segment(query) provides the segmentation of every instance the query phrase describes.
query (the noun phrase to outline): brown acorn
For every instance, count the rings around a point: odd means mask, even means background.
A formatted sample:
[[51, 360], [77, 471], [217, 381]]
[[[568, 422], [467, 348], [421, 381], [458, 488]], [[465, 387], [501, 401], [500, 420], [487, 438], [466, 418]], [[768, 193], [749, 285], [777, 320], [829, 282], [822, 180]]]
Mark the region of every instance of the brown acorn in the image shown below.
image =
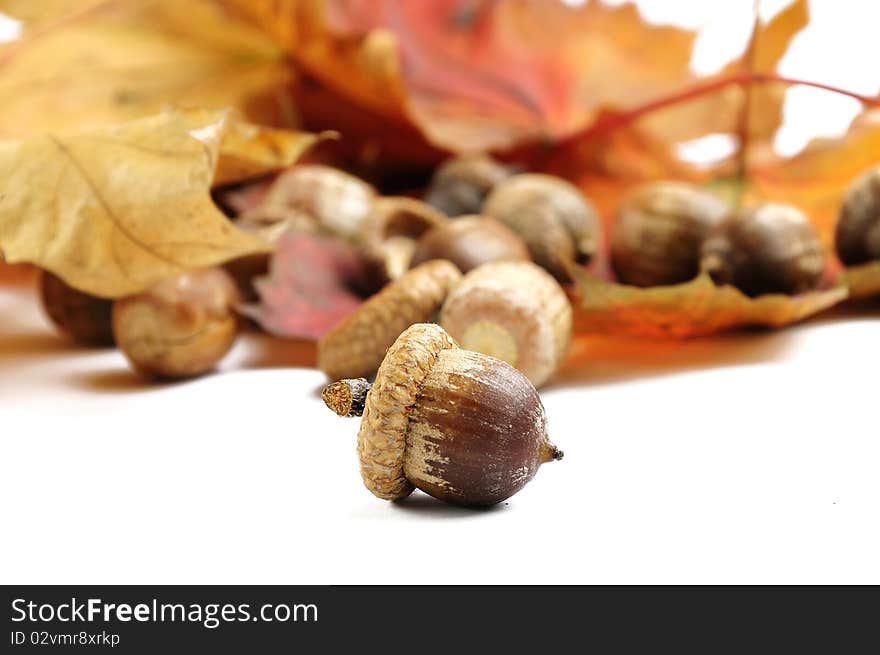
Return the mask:
[[636, 188], [623, 199], [618, 209], [611, 241], [611, 262], [618, 279], [623, 283], [642, 287], [677, 284], [691, 280], [699, 274], [701, 245], [710, 229], [722, 219], [727, 210], [723, 202], [713, 195], [693, 185], [675, 182], [659, 182]]
[[835, 238], [836, 251], [840, 259], [845, 265], [852, 266], [880, 259], [880, 166], [875, 166], [864, 173], [852, 184], [846, 193], [836, 227]]
[[213, 368], [231, 348], [237, 335], [239, 322], [235, 309], [239, 296], [233, 280], [220, 267], [187, 272], [161, 282], [146, 291], [115, 301], [112, 312], [113, 330], [118, 346], [135, 370], [147, 376], [167, 378], [184, 378], [202, 374]]
[[297, 225], [301, 228], [310, 223], [316, 231], [354, 240], [359, 232], [361, 224], [371, 209], [376, 193], [373, 187], [360, 179], [341, 170], [328, 166], [313, 164], [305, 164], [292, 167], [279, 176], [270, 188], [264, 201], [253, 213], [254, 217], [245, 220], [261, 221], [265, 226], [273, 222]]
[[433, 259], [444, 259], [453, 263], [464, 273], [487, 263], [503, 261], [526, 261], [530, 259], [529, 252], [524, 242], [517, 234], [500, 222], [490, 217], [478, 215], [460, 217], [431, 229], [418, 240], [410, 262], [411, 267]]
[[404, 498], [416, 488], [447, 502], [470, 506], [492, 505], [511, 497], [533, 478], [542, 463], [561, 459], [563, 454], [548, 440], [544, 408], [534, 388], [518, 370], [492, 357], [460, 349], [443, 329], [433, 324], [415, 324], [402, 333], [389, 350], [371, 387], [361, 380], [336, 382], [325, 389], [324, 400], [330, 408], [342, 415], [356, 414], [362, 403], [363, 415], [358, 436], [358, 451], [363, 481], [372, 494], [389, 501]]
[[814, 226], [800, 210], [792, 206], [768, 203], [740, 209], [728, 214], [708, 235], [701, 252], [701, 269], [710, 275], [717, 285], [731, 284], [748, 296], [776, 293], [792, 295], [816, 289], [821, 281], [825, 264], [823, 247]]
[[47, 271], [43, 271], [40, 276], [39, 285], [41, 303], [45, 312], [50, 319], [60, 330], [79, 343], [100, 346], [114, 344], [111, 317], [112, 300], [93, 296], [70, 286], [57, 276]]
[[601, 241], [601, 228], [597, 212], [592, 205], [575, 186], [557, 177], [541, 174], [518, 174], [510, 177], [496, 185], [484, 203], [483, 212], [506, 224], [525, 241], [534, 262], [543, 267], [562, 283], [572, 282], [568, 267], [573, 263], [587, 263], [594, 255]]
[[511, 175], [510, 169], [484, 154], [468, 154], [449, 159], [438, 167], [433, 176], [425, 197], [426, 202], [451, 217], [480, 213], [485, 198], [494, 186]]

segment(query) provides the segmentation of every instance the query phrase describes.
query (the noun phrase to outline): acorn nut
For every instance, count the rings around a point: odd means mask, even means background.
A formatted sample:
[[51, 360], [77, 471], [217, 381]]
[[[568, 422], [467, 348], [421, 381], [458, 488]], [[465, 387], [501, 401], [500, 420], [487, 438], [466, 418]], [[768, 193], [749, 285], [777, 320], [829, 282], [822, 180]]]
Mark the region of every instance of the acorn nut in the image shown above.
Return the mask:
[[421, 265], [409, 271], [363, 303], [355, 312], [321, 338], [318, 343], [318, 367], [326, 373], [330, 379], [368, 377], [374, 374], [383, 360], [386, 350], [404, 330], [412, 324], [432, 320], [451, 289], [461, 279], [461, 274], [453, 264], [442, 260], [435, 260]]
[[880, 166], [875, 166], [864, 173], [854, 181], [846, 193], [836, 227], [835, 244], [838, 256], [845, 265], [852, 266], [880, 259]]
[[444, 215], [423, 202], [411, 198], [391, 196], [378, 199], [365, 219], [360, 231], [360, 244], [362, 252], [372, 275], [383, 283], [400, 278], [411, 266], [411, 260], [416, 247], [416, 241], [432, 228], [445, 224], [449, 219]]
[[260, 221], [266, 226], [273, 223], [304, 228], [311, 225], [312, 230], [354, 240], [377, 195], [374, 188], [362, 180], [339, 169], [324, 165], [306, 164], [292, 167], [280, 175], [271, 186], [263, 203], [246, 219], [253, 222]]
[[700, 248], [709, 230], [721, 220], [726, 212], [726, 205], [715, 196], [693, 185], [675, 182], [659, 182], [636, 188], [624, 198], [618, 209], [611, 239], [611, 264], [618, 278], [622, 283], [643, 287], [683, 283], [693, 279], [698, 275], [700, 267]]
[[431, 180], [425, 199], [427, 203], [451, 217], [479, 213], [486, 197], [494, 186], [511, 175], [510, 169], [484, 154], [466, 154], [447, 160], [438, 167]]
[[100, 346], [113, 344], [111, 317], [112, 300], [93, 296], [70, 286], [57, 276], [47, 271], [42, 271], [39, 281], [39, 290], [41, 303], [46, 314], [61, 331], [78, 343]]
[[587, 263], [599, 248], [601, 227], [597, 213], [591, 204], [575, 186], [557, 177], [541, 174], [517, 174], [496, 185], [484, 202], [483, 213], [498, 219], [519, 234], [525, 242], [535, 263], [543, 267], [562, 283], [572, 282], [569, 268], [572, 263]]
[[469, 272], [448, 296], [441, 310], [439, 323], [463, 348], [489, 355], [507, 362], [525, 374], [534, 386], [539, 387], [551, 377], [562, 361], [570, 344], [572, 332], [572, 309], [564, 291], [552, 276], [531, 262], [504, 262], [484, 265]]
[[[255, 234], [274, 246], [282, 235], [288, 231], [307, 233], [324, 233], [351, 241], [357, 236], [377, 194], [373, 187], [358, 178], [333, 167], [321, 165], [297, 165], [284, 172], [273, 182], [260, 205], [242, 213], [233, 221], [237, 228]], [[253, 285], [255, 279], [268, 274], [269, 254], [261, 253], [242, 257], [228, 262], [223, 266], [235, 281], [244, 300], [255, 301], [258, 295]]]
[[731, 284], [747, 295], [752, 297], [767, 293], [795, 294], [815, 289], [820, 285], [824, 269], [824, 250], [814, 226], [801, 211], [792, 206], [767, 203], [752, 207], [739, 209], [727, 215], [708, 235], [701, 252], [701, 267], [718, 285]]
[[404, 331], [389, 349], [371, 387], [360, 381], [343, 380], [328, 386], [324, 393], [325, 402], [338, 413], [350, 413], [352, 403], [343, 401], [340, 408], [336, 400], [360, 396], [355, 404], [363, 403], [363, 415], [358, 436], [358, 453], [363, 483], [375, 496], [392, 501], [404, 498], [417, 488], [434, 497], [455, 504], [470, 506], [489, 506], [511, 497], [533, 478], [540, 464], [561, 459], [563, 454], [548, 440], [545, 411], [536, 390], [520, 372], [496, 358], [460, 349], [442, 328], [433, 324], [415, 324]]
[[235, 309], [239, 296], [233, 280], [220, 267], [187, 272], [161, 282], [141, 293], [117, 300], [112, 309], [113, 330], [117, 344], [134, 369], [148, 376], [167, 378], [181, 378], [199, 375], [212, 369], [231, 348], [237, 335], [239, 322]]
[[433, 259], [444, 259], [454, 264], [465, 273], [483, 264], [499, 261], [526, 261], [530, 259], [528, 250], [522, 239], [505, 225], [490, 217], [478, 215], [460, 217], [429, 230], [417, 242], [410, 263], [412, 267]]

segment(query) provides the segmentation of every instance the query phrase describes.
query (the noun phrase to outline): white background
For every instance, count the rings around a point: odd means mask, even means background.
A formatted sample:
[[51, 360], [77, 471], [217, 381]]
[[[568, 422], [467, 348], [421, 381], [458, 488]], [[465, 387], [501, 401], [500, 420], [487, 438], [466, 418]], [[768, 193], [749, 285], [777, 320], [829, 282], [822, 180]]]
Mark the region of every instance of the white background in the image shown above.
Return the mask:
[[0, 579], [7, 583], [523, 583], [880, 582], [880, 443], [877, 425], [880, 307], [782, 331], [736, 335], [678, 343], [592, 340], [578, 343], [580, 363], [565, 368], [558, 383], [542, 393], [554, 441], [567, 452], [564, 461], [545, 465], [523, 491], [495, 509], [476, 511], [449, 507], [418, 493], [398, 505], [376, 499], [361, 485], [354, 446], [358, 419], [340, 419], [324, 408], [316, 393], [325, 380], [318, 371], [301, 368], [260, 368], [266, 360], [295, 363], [302, 351], [254, 334], [241, 341], [218, 374], [172, 386], [145, 385], [132, 375], [118, 352], [83, 351], [67, 344], [47, 327], [29, 292], [0, 292], [0, 413], [3, 435], [0, 462]]
[[[746, 333], [684, 342], [590, 340], [578, 342], [576, 355], [554, 384], [542, 392], [554, 441], [567, 452], [563, 462], [547, 464], [523, 491], [495, 509], [476, 511], [447, 506], [418, 493], [398, 505], [374, 499], [361, 485], [354, 447], [358, 420], [332, 416], [317, 398], [324, 376], [306, 367], [311, 348], [251, 334], [240, 341], [218, 374], [175, 385], [149, 385], [135, 378], [118, 352], [78, 349], [56, 335], [42, 317], [30, 289], [0, 289], [0, 582], [13, 583], [880, 583], [880, 446], [877, 403], [879, 305], [836, 311], [832, 316], [782, 331]], [[862, 59], [860, 68], [843, 62], [846, 86], [865, 93], [877, 93], [877, 57], [865, 55], [878, 21], [848, 19], [847, 13], [874, 3], [819, 5], [826, 41], [795, 43], [783, 73], [829, 82], [827, 57]], [[840, 132], [857, 109], [848, 99], [793, 89], [787, 109], [793, 124], [780, 133], [776, 146], [790, 154], [812, 135]], [[740, 23], [717, 8], [748, 12], [750, 1], [724, 3], [658, 3], [686, 23], [705, 28], [693, 66], [704, 73], [723, 60], [724, 39]], [[834, 37], [840, 47], [819, 47]]]

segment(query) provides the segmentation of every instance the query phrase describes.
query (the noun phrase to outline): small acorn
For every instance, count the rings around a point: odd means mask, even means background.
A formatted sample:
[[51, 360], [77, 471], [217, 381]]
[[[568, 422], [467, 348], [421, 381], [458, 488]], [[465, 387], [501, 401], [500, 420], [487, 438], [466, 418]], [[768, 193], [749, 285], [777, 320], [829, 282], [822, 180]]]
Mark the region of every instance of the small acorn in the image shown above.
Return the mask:
[[264, 223], [276, 222], [300, 224], [312, 223], [316, 231], [334, 235], [347, 239], [354, 239], [359, 232], [361, 224], [368, 214], [377, 195], [374, 188], [362, 180], [341, 170], [329, 166], [313, 164], [305, 164], [292, 167], [279, 176], [271, 186], [262, 204], [253, 213]]
[[461, 274], [452, 263], [436, 259], [413, 268], [366, 301], [351, 315], [324, 335], [318, 342], [318, 367], [331, 379], [367, 377], [373, 375], [379, 367], [387, 350], [404, 329], [413, 324], [433, 320], [449, 292], [461, 280]]
[[875, 166], [858, 177], [849, 188], [845, 196], [836, 227], [835, 238], [836, 251], [841, 261], [848, 266], [861, 264], [880, 259], [880, 166]]
[[449, 159], [438, 167], [433, 176], [425, 197], [426, 202], [451, 217], [480, 213], [485, 198], [494, 186], [511, 175], [511, 169], [483, 154], [468, 154]]
[[572, 332], [572, 310], [566, 294], [555, 279], [545, 271], [531, 262], [500, 262], [482, 266], [467, 273], [447, 297], [440, 314], [439, 323], [463, 348], [489, 355], [507, 362], [524, 373], [535, 387], [539, 387], [550, 378], [562, 361], [570, 344]]
[[113, 344], [111, 316], [112, 300], [93, 296], [70, 286], [57, 276], [47, 271], [42, 271], [39, 280], [39, 288], [41, 303], [46, 314], [56, 327], [75, 341], [82, 344], [100, 346]]
[[112, 312], [113, 330], [118, 346], [135, 370], [147, 376], [166, 378], [180, 378], [200, 375], [212, 369], [230, 349], [238, 332], [238, 319], [235, 309], [239, 296], [233, 280], [220, 267], [187, 272], [161, 282], [144, 292], [120, 299], [114, 303]]
[[618, 279], [623, 283], [643, 287], [684, 283], [696, 277], [700, 268], [700, 248], [709, 230], [721, 220], [727, 211], [725, 204], [715, 196], [693, 185], [675, 182], [659, 182], [636, 188], [624, 198], [618, 209], [611, 241], [611, 262]]
[[468, 506], [488, 506], [511, 497], [533, 478], [542, 463], [562, 459], [563, 454], [548, 440], [545, 411], [536, 390], [521, 373], [504, 362], [482, 354], [460, 349], [441, 327], [431, 324], [415, 324], [404, 331], [389, 349], [371, 387], [363, 380], [344, 380], [328, 385], [323, 394], [326, 405], [341, 415], [363, 415], [358, 436], [358, 453], [364, 485], [377, 497], [392, 501], [406, 497], [416, 488], [446, 502]]
[[483, 212], [503, 222], [523, 238], [535, 263], [543, 267], [562, 283], [572, 282], [568, 267], [573, 263], [586, 264], [594, 255], [600, 244], [600, 223], [596, 210], [575, 186], [557, 177], [541, 174], [518, 174], [510, 177], [496, 185], [484, 203]]
[[792, 295], [816, 289], [820, 284], [824, 269], [824, 250], [814, 226], [800, 210], [792, 206], [768, 203], [733, 211], [711, 230], [701, 249], [701, 269], [710, 275], [717, 285], [731, 284], [748, 296], [776, 293]]
[[423, 202], [412, 198], [392, 196], [377, 199], [361, 227], [359, 237], [359, 244], [371, 274], [382, 284], [400, 277], [410, 268], [417, 240], [428, 231], [450, 221], [447, 217]]
[[410, 265], [414, 266], [433, 259], [444, 259], [453, 263], [464, 273], [486, 263], [502, 261], [526, 261], [530, 259], [528, 250], [524, 242], [517, 234], [500, 222], [490, 217], [478, 215], [460, 217], [431, 229], [417, 241]]

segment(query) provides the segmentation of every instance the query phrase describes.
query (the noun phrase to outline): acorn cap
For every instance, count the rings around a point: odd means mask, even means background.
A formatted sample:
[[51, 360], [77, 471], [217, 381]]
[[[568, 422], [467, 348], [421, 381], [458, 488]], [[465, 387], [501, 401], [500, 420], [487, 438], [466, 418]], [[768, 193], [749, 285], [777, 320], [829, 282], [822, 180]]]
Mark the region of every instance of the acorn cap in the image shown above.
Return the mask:
[[318, 344], [318, 367], [332, 379], [369, 377], [379, 368], [386, 350], [405, 329], [413, 324], [431, 320], [439, 309], [450, 290], [462, 278], [459, 270], [450, 262], [435, 259], [409, 271], [362, 304], [354, 313], [322, 337]]
[[404, 475], [404, 464], [409, 413], [416, 401], [422, 382], [429, 373], [441, 351], [458, 347], [451, 337], [440, 327], [434, 324], [415, 324], [406, 329], [389, 349], [367, 396], [358, 438], [358, 455], [364, 484], [375, 496], [388, 500], [394, 500], [406, 497], [414, 488]]
[[442, 213], [423, 202], [412, 198], [391, 196], [377, 199], [361, 225], [359, 241], [363, 253], [369, 265], [375, 269], [375, 274], [383, 281], [393, 280], [401, 276], [410, 266], [410, 261], [416, 246], [416, 240], [432, 228], [445, 224], [449, 219]]

